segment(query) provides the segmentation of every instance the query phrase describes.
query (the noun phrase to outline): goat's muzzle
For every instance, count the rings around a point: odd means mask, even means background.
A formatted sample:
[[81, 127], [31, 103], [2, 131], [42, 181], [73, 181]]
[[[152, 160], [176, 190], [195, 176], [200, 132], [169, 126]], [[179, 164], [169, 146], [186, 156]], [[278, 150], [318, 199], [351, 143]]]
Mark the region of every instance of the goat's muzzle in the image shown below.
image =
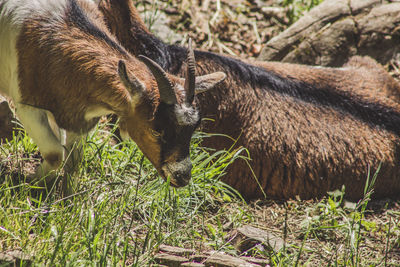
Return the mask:
[[170, 182], [172, 186], [177, 187], [181, 187], [186, 186], [189, 182], [191, 178], [191, 174], [192, 166], [189, 156], [183, 160], [177, 162], [165, 163], [162, 167], [162, 175], [164, 179], [166, 179], [170, 176]]

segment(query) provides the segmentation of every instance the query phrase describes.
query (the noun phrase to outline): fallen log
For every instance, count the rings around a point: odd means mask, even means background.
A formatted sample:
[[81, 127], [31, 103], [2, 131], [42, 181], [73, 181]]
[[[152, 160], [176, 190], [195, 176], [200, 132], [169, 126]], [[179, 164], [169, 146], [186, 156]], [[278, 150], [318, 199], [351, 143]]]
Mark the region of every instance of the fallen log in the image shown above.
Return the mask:
[[290, 27], [267, 42], [259, 57], [260, 60], [285, 62], [327, 66], [341, 66], [349, 60], [353, 55], [367, 55], [375, 59], [382, 64], [385, 64], [400, 53], [400, 3], [391, 3], [379, 0], [330, 0], [323, 2], [311, 10]]

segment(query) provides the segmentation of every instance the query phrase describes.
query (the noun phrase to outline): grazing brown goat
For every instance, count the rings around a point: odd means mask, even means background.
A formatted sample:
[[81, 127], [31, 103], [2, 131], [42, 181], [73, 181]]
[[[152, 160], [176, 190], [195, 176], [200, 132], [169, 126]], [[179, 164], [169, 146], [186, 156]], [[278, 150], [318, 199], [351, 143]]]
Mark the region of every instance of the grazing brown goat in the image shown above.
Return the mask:
[[[326, 192], [346, 186], [346, 197], [350, 199], [360, 198], [363, 194], [364, 186], [369, 172], [373, 173], [381, 166], [375, 188], [375, 198], [398, 196], [400, 192], [400, 109], [399, 101], [400, 87], [381, 66], [368, 57], [353, 57], [344, 68], [324, 68], [273, 62], [245, 61], [213, 53], [195, 50], [196, 70], [199, 74], [223, 70], [228, 77], [212, 91], [207, 92], [197, 97], [203, 116], [214, 119], [213, 123], [208, 122], [204, 127], [207, 132], [222, 133], [238, 139], [236, 143], [248, 149], [252, 159], [250, 164], [258, 179], [257, 183], [250, 170], [244, 161], [237, 161], [231, 166], [223, 180], [235, 188], [247, 198], [263, 197], [263, 190], [267, 197], [288, 199], [298, 196], [304, 199], [323, 196]], [[148, 56], [170, 72], [177, 75], [183, 75], [184, 71], [180, 63], [186, 53], [186, 49], [178, 46], [165, 44], [147, 30], [131, 0], [101, 0], [99, 7], [110, 30], [127, 49], [135, 55], [142, 54]], [[231, 140], [218, 137], [205, 139], [206, 146], [218, 149], [228, 149], [232, 144]]]
[[[45, 160], [34, 175], [36, 179], [45, 176], [61, 166], [65, 156], [63, 144], [50, 128], [48, 117], [49, 113], [58, 126], [67, 131], [67, 156], [76, 142], [96, 124], [101, 116], [113, 113], [119, 116], [123, 132], [134, 140], [164, 178], [170, 176], [172, 185], [181, 186], [188, 184], [191, 174], [191, 165], [189, 155], [189, 145], [192, 134], [199, 121], [199, 115], [193, 100], [196, 89], [209, 89], [226, 77], [222, 72], [195, 78], [193, 71], [194, 58], [189, 56], [188, 63], [189, 69], [186, 82], [182, 79], [168, 74], [157, 64], [145, 57], [140, 61], [128, 53], [109, 32], [102, 20], [96, 4], [89, 0], [0, 0], [0, 90], [12, 98], [15, 103], [17, 114], [27, 132], [39, 147]], [[74, 149], [66, 164], [67, 172], [73, 170], [73, 160], [81, 157], [80, 149]], [[53, 174], [43, 181], [50, 183], [54, 180]]]

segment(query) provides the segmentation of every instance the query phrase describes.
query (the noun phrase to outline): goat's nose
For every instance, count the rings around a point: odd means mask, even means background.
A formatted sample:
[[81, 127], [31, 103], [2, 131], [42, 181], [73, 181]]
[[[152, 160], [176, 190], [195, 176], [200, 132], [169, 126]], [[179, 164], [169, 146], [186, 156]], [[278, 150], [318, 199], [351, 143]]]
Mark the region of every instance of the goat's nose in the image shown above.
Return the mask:
[[175, 186], [176, 187], [181, 187], [186, 186], [189, 182], [191, 178], [191, 175], [192, 165], [189, 157], [183, 160], [178, 162], [170, 163], [165, 164], [162, 168], [164, 172], [167, 176], [170, 176], [171, 185]]
[[171, 182], [174, 186], [178, 187], [182, 187], [187, 185], [189, 182], [191, 178], [191, 169], [192, 167], [190, 163], [190, 168], [187, 169], [187, 170], [175, 172], [172, 176], [171, 178]]

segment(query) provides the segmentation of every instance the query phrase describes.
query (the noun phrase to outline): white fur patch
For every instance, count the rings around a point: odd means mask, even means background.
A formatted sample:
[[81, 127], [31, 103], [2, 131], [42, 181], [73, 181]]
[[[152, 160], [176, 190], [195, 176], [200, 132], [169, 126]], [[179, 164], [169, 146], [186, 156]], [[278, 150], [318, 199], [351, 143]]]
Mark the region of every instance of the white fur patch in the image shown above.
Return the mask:
[[16, 41], [19, 33], [19, 29], [26, 20], [37, 17], [44, 17], [52, 21], [60, 21], [65, 13], [67, 6], [68, 0], [0, 0], [0, 83], [0, 89], [1, 93], [5, 94], [12, 98], [14, 102], [18, 102], [20, 98], [18, 86], [18, 58], [16, 48]]
[[130, 138], [129, 133], [121, 128], [120, 127], [120, 132], [121, 138], [124, 140], [122, 141], [130, 140]]
[[67, 5], [68, 0], [5, 0], [0, 0], [0, 5], [5, 4], [0, 12], [0, 17], [8, 17], [13, 24], [17, 27], [21, 26], [24, 21], [30, 18], [35, 17], [45, 17], [49, 19], [61, 20], [65, 12]]
[[92, 106], [88, 108], [87, 108], [86, 112], [84, 116], [85, 120], [88, 121], [92, 120], [92, 119], [107, 115], [113, 113], [112, 111], [104, 107], [100, 106]]
[[[64, 150], [62, 146], [60, 141], [54, 133], [49, 124], [48, 116], [47, 111], [42, 109], [30, 106], [16, 103], [16, 112], [25, 129], [28, 134], [38, 146], [43, 156], [51, 154], [56, 155], [61, 159], [63, 158], [63, 154]], [[45, 160], [42, 165], [43, 174], [47, 174], [48, 172], [57, 168], [59, 166], [53, 166]]]
[[0, 92], [12, 98], [16, 103], [20, 99], [19, 95], [18, 74], [18, 57], [16, 49], [16, 41], [18, 34], [19, 30], [12, 28], [8, 19], [0, 16], [0, 82]]
[[178, 124], [181, 125], [192, 125], [196, 124], [199, 119], [199, 114], [197, 110], [191, 106], [189, 106], [185, 103], [181, 105], [175, 105], [175, 112]]
[[101, 0], [88, 0], [94, 2], [97, 6], [99, 4]]

